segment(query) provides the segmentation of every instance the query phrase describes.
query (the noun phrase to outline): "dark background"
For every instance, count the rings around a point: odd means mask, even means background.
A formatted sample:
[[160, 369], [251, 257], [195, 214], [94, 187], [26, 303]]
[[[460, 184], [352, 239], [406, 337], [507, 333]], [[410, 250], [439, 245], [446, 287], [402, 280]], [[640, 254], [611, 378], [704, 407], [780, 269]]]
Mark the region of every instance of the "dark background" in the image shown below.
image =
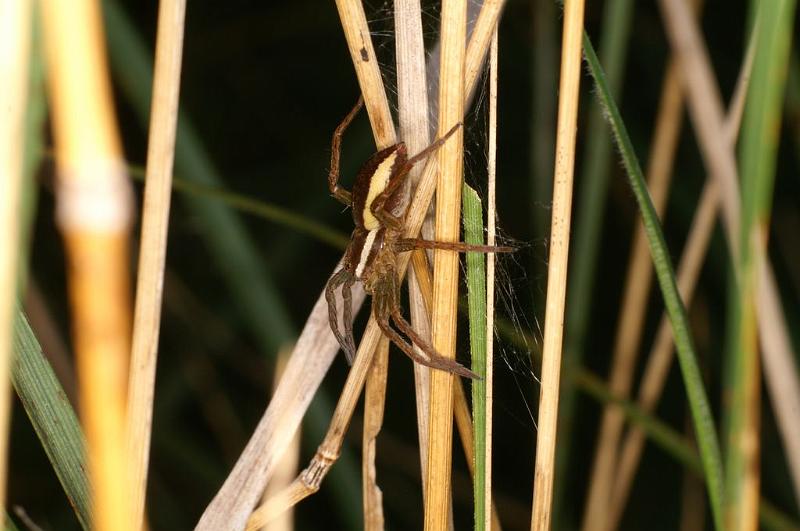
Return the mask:
[[[230, 191], [286, 208], [348, 234], [352, 219], [328, 193], [326, 182], [332, 131], [357, 98], [358, 88], [333, 1], [262, 2], [234, 0], [226, 2], [188, 2], [181, 107]], [[188, 195], [175, 193], [172, 210], [147, 512], [152, 529], [190, 529], [219, 487], [266, 406], [270, 392], [277, 344], [292, 340], [275, 336], [276, 349], [261, 349], [227, 284], [204, 234], [208, 229], [187, 204]], [[523, 247], [507, 265], [517, 313], [526, 331], [539, 339], [546, 279], [547, 234], [531, 220], [549, 214], [549, 201], [533, 198], [532, 180], [553, 178], [532, 170], [533, 24], [541, 12], [541, 1], [510, 0], [500, 27], [500, 63], [498, 209], [503, 233]], [[505, 529], [528, 529], [536, 430], [537, 370], [528, 353], [500, 341], [496, 388], [494, 488]], [[389, 528], [421, 529], [422, 512], [411, 364], [403, 354], [392, 350], [384, 432], [379, 440], [378, 471]], [[241, 219], [279, 296], [294, 333], [298, 332], [342, 252], [286, 226], [243, 213]], [[596, 271], [585, 363], [600, 375], [607, 373], [636, 207], [620, 166], [614, 160]], [[646, 162], [668, 47], [654, 2], [636, 2], [621, 108], [643, 166]], [[45, 529], [75, 529], [76, 522], [22, 409], [16, 406], [13, 426], [10, 499]], [[793, 235], [799, 226], [796, 129], [787, 126], [776, 183], [771, 250], [790, 323], [797, 314], [798, 275]], [[657, 447], [648, 444], [622, 526], [627, 529], [674, 529], [678, 525], [683, 468]], [[69, 336], [62, 249], [53, 221], [52, 164], [47, 162], [40, 173], [42, 185], [33, 256], [33, 274], [67, 344]], [[726, 249], [718, 230], [691, 315], [699, 350], [711, 375], [718, 375], [724, 336]], [[733, 89], [744, 45], [745, 9], [720, 0], [707, 1], [703, 26], [725, 100]], [[690, 126], [684, 124], [664, 231], [677, 260], [705, 174]], [[342, 479], [339, 465], [318, 494], [297, 506], [297, 529], [360, 528], [360, 477]], [[580, 524], [600, 408], [595, 401], [581, 395], [573, 421], [576, 428], [565, 500], [563, 528], [573, 528]], [[796, 514], [768, 399], [764, 398], [762, 487], [766, 496], [790, 514]], [[118, 112], [126, 155], [131, 164], [144, 165], [147, 128], [126, 93], [112, 51]], [[483, 191], [486, 107], [478, 106], [468, 116], [468, 180]], [[363, 115], [345, 137], [342, 178], [348, 186], [359, 163], [375, 150]], [[391, 2], [366, 5], [382, 64], [392, 64]], [[456, 449], [454, 479], [456, 530], [471, 527], [471, 487], [461, 451]], [[151, 50], [155, 39], [157, 2], [124, 0], [120, 7]], [[679, 374], [674, 370], [658, 412], [660, 417], [682, 431], [687, 409]], [[338, 358], [322, 387], [329, 403], [337, 398], [348, 369], [343, 357]], [[343, 451], [358, 465], [361, 440], [359, 408]], [[597, 44], [604, 2], [587, 2], [586, 27]], [[643, 344], [649, 345], [660, 317], [660, 295], [653, 291]], [[588, 76], [583, 78], [578, 156], [582, 156], [583, 130], [592, 99]], [[301, 464], [306, 463], [322, 437], [304, 430]], [[435, 39], [437, 7], [425, 5], [428, 40]], [[719, 407], [719, 379], [713, 376], [709, 389], [715, 407]], [[576, 167], [576, 197], [581, 185], [581, 158]], [[393, 99], [393, 68], [384, 72]], [[556, 86], [545, 95], [555, 104]]]

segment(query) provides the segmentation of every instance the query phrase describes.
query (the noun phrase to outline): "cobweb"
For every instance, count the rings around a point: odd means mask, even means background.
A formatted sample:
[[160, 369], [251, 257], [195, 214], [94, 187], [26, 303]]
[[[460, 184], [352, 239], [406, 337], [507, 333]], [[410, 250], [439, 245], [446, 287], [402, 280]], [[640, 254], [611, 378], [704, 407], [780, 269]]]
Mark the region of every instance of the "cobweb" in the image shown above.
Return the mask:
[[[515, 239], [502, 228], [503, 212], [498, 210], [496, 239], [497, 245], [509, 245], [518, 248], [515, 253], [495, 254], [495, 379], [507, 378], [513, 381], [523, 406], [501, 402], [495, 404], [521, 425], [534, 431], [536, 424], [536, 404], [539, 394], [539, 370], [541, 351], [542, 328], [537, 318], [533, 295], [544, 291], [544, 279], [529, 275], [533, 262], [546, 262], [547, 242], [528, 242]], [[487, 183], [488, 141], [488, 93], [485, 66], [483, 78], [478, 82], [464, 121], [465, 133], [465, 180], [480, 196], [484, 205], [484, 227], [486, 223], [485, 203]], [[373, 42], [393, 114], [397, 118], [397, 76], [395, 59], [394, 21], [393, 0], [365, 1], [365, 8]], [[422, 1], [422, 19], [428, 75], [429, 120], [433, 137], [436, 128], [438, 87], [438, 64], [439, 2]], [[520, 187], [519, 176], [511, 177], [504, 174], [499, 165], [497, 179], [498, 192], [504, 187]], [[469, 32], [480, 8], [481, 1], [470, 0], [468, 18]], [[498, 126], [502, 130], [503, 116], [501, 80]], [[499, 133], [498, 158], [502, 158], [502, 134]], [[538, 204], [525, 207], [548, 209], [548, 205]], [[467, 324], [465, 319], [458, 328], [466, 332]], [[464, 261], [462, 257], [462, 278], [464, 271]]]

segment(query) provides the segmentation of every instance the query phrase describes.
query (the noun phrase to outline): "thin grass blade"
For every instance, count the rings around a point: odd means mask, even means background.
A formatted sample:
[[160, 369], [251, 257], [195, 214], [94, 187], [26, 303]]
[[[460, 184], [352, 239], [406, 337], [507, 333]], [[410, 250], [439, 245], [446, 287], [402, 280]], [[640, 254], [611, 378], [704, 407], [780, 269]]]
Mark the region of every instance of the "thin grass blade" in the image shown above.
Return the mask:
[[[475, 529], [481, 531], [485, 530], [485, 498], [487, 494], [485, 449], [486, 441], [486, 305], [486, 258], [484, 253], [466, 253], [466, 273], [469, 322], [470, 352], [472, 364], [471, 369], [481, 379], [472, 381], [473, 432], [475, 463], [473, 484]], [[484, 245], [483, 215], [481, 200], [475, 190], [464, 183], [462, 191], [464, 238], [467, 243], [477, 245]]]
[[598, 98], [603, 107], [621, 154], [631, 188], [636, 198], [646, 233], [657, 277], [672, 326], [679, 361], [699, 443], [716, 529], [723, 530], [722, 521], [723, 480], [721, 455], [713, 417], [699, 368], [684, 306], [678, 292], [674, 270], [659, 222], [647, 189], [643, 174], [628, 134], [615, 103], [610, 93], [601, 66], [588, 37], [584, 32], [584, 49], [589, 70], [596, 85]]
[[12, 371], [12, 383], [34, 428], [46, 454], [83, 529], [89, 530], [91, 521], [90, 495], [88, 481], [85, 471], [84, 439], [77, 417], [43, 353], [23, 313], [17, 309], [14, 331], [14, 346], [15, 358]]
[[[759, 289], [763, 292], [762, 277], [766, 261], [766, 237], [769, 227], [784, 95], [794, 17], [795, 0], [758, 3], [757, 25], [759, 24], [753, 73], [745, 109], [740, 159], [742, 181], [741, 206], [742, 215], [739, 236], [738, 277], [734, 279], [737, 288], [729, 303], [731, 329], [729, 335], [733, 340], [729, 361], [731, 406], [728, 411], [728, 449], [726, 465], [726, 479], [725, 522], [729, 529], [753, 529], [756, 524], [759, 487], [759, 431], [761, 402], [758, 335], [771, 333], [765, 328], [757, 330], [756, 309]], [[765, 369], [770, 369], [771, 357], [765, 356]], [[777, 371], [776, 378], [783, 378]]]

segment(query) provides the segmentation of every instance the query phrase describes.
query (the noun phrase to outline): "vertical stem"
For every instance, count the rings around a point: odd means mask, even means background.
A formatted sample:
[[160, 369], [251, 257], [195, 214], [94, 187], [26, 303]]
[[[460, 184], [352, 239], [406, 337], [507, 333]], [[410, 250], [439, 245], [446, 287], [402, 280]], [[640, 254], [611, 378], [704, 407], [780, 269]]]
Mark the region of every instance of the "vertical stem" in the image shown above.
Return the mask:
[[[580, 175], [573, 243], [574, 255], [582, 258], [570, 263], [570, 285], [566, 310], [566, 327], [564, 351], [565, 361], [565, 372], [569, 372], [583, 360], [592, 309], [592, 297], [598, 260], [600, 253], [612, 157], [612, 142], [606, 131], [606, 121], [598, 104], [592, 101], [587, 118], [582, 170]], [[622, 92], [629, 38], [636, 3], [629, 0], [611, 0], [604, 3], [600, 45], [599, 49], [613, 94], [619, 98]], [[602, 427], [599, 433], [595, 460], [592, 469], [582, 527], [585, 531], [602, 529], [607, 499], [610, 462], [608, 458], [611, 444]], [[572, 455], [571, 450], [576, 394], [568, 374], [561, 394], [559, 444], [562, 451], [558, 468], [561, 474], [566, 473], [569, 466], [561, 463]], [[557, 476], [556, 483], [560, 482], [563, 476]]]
[[94, 529], [102, 531], [133, 530], [128, 462], [125, 451], [124, 424], [131, 318], [128, 241], [132, 206], [130, 183], [127, 179], [114, 114], [110, 81], [107, 70], [100, 6], [98, 0], [52, 0], [42, 11], [44, 24], [59, 181], [57, 187], [57, 222], [64, 236], [68, 265], [68, 278], [83, 422], [86, 430], [88, 465], [94, 497]]
[[760, 369], [757, 334], [767, 335], [771, 331], [765, 328], [757, 330], [757, 293], [765, 291], [763, 272], [766, 265], [766, 243], [768, 234], [786, 79], [795, 8], [795, 0], [759, 3], [755, 29], [757, 40], [752, 79], [746, 102], [740, 151], [740, 165], [742, 178], [741, 207], [742, 214], [739, 241], [737, 289], [731, 303], [734, 343], [731, 355], [733, 392], [730, 415], [726, 469], [725, 525], [727, 529], [756, 529], [758, 524], [760, 420]]
[[396, 143], [396, 133], [381, 75], [368, 27], [365, 13], [361, 2], [354, 0], [335, 0], [351, 56], [365, 101], [365, 105], [376, 141], [378, 148], [382, 149]]
[[161, 0], [159, 8], [155, 66], [142, 223], [131, 357], [131, 371], [128, 391], [127, 434], [131, 463], [132, 506], [134, 513], [134, 527], [140, 528], [144, 518], [156, 367], [169, 216], [178, 108], [185, 11], [185, 0]]
[[[396, 0], [394, 6], [399, 118], [400, 137], [406, 144], [410, 154], [419, 153], [430, 144], [428, 117], [429, 110], [425, 56], [420, 0]], [[421, 472], [423, 479], [427, 461], [427, 425], [429, 406], [430, 368], [415, 363], [414, 367], [417, 419]], [[408, 274], [409, 296], [409, 308], [412, 325], [422, 338], [430, 343], [430, 327], [429, 312], [426, 308], [417, 274], [413, 270]], [[416, 188], [423, 169], [419, 164], [408, 174], [412, 189]], [[428, 227], [433, 225], [426, 219], [423, 235]], [[427, 270], [427, 260], [423, 258], [421, 266]], [[422, 487], [424, 496], [425, 484], [423, 480]]]
[[[486, 384], [486, 395], [485, 458], [485, 482], [486, 492], [484, 500], [484, 529], [492, 529], [490, 524], [493, 504], [492, 495], [492, 481], [493, 383], [494, 308], [495, 256], [491, 252], [487, 257], [486, 283], [487, 287], [486, 300], [486, 372], [485, 376]], [[496, 221], [495, 209], [496, 199], [497, 112], [498, 88], [498, 31], [495, 27], [490, 50], [489, 63], [490, 67], [489, 90], [489, 134], [488, 157], [488, 194], [487, 245], [495, 245]]]
[[[443, 531], [448, 527], [453, 417], [453, 375], [440, 371], [433, 371], [431, 378], [431, 397], [429, 421], [429, 445], [426, 475], [427, 481], [427, 495], [425, 501], [425, 531]], [[441, 40], [441, 73], [439, 88], [439, 114], [438, 119], [439, 135], [443, 135], [463, 119], [465, 94], [466, 1], [446, 0], [442, 3]], [[438, 151], [439, 172], [437, 181], [435, 238], [439, 241], [452, 242], [459, 240], [461, 187], [463, 176], [463, 126]], [[434, 292], [432, 318], [432, 342], [437, 352], [445, 357], [455, 358], [455, 350], [459, 263], [457, 252], [436, 250], [434, 254]]]
[[4, 86], [0, 93], [0, 225], [4, 233], [0, 241], [0, 503], [5, 504], [9, 421], [11, 410], [10, 373], [17, 287], [17, 272], [20, 254], [21, 219], [22, 215], [21, 204], [23, 173], [23, 161], [25, 150], [25, 118], [28, 92], [32, 2], [28, 0], [1, 0], [0, 5], [0, 79], [4, 80]]
[[377, 445], [377, 437], [383, 424], [386, 389], [388, 373], [388, 362], [389, 344], [388, 339], [384, 337], [379, 343], [366, 380], [363, 433], [362, 438], [362, 478], [364, 529], [368, 531], [381, 531], [385, 528], [382, 501], [382, 493], [377, 483], [377, 474], [375, 464]]
[[[289, 485], [297, 475], [301, 448], [301, 430], [297, 430], [291, 443], [284, 453], [276, 467], [275, 473], [265, 489], [260, 502], [264, 503]], [[295, 527], [295, 513], [294, 508], [290, 508], [280, 516], [268, 524], [263, 526], [260, 531], [293, 531]], [[278, 352], [274, 368], [272, 394], [276, 390], [283, 376], [292, 351], [294, 347], [287, 345]]]
[[[486, 399], [486, 350], [487, 336], [492, 337], [491, 331], [487, 330], [486, 285], [486, 274], [485, 257], [483, 253], [467, 252], [466, 257], [466, 273], [469, 326], [469, 338], [471, 361], [471, 370], [480, 378], [472, 382], [472, 427], [470, 436], [473, 440], [472, 455], [467, 455], [467, 459], [474, 460], [473, 485], [474, 521], [475, 531], [483, 531], [492, 527], [487, 523], [485, 501], [489, 489], [486, 479]], [[475, 190], [464, 183], [462, 190], [462, 200], [464, 235], [464, 242], [475, 245], [484, 245], [484, 232], [482, 203]], [[462, 386], [456, 385], [457, 390]]]
[[562, 47], [561, 76], [559, 87], [559, 105], [557, 130], [550, 248], [543, 353], [541, 387], [531, 529], [541, 531], [550, 530], [558, 402], [568, 254], [570, 221], [579, 93], [584, 2], [580, 0], [567, 0], [565, 4]]

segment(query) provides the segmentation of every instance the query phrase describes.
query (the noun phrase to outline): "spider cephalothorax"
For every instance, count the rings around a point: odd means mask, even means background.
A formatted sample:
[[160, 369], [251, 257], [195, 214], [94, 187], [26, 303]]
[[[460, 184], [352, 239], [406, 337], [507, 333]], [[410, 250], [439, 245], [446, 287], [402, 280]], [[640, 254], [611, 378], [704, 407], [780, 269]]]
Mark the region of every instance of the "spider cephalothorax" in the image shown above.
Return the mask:
[[[406, 145], [401, 142], [376, 153], [360, 168], [351, 193], [339, 186], [339, 160], [342, 135], [363, 104], [361, 99], [337, 128], [333, 138], [329, 184], [332, 195], [346, 205], [352, 207], [355, 227], [341, 267], [330, 279], [325, 291], [331, 328], [351, 364], [356, 352], [352, 326], [352, 310], [351, 287], [357, 281], [361, 281], [367, 294], [372, 295], [372, 313], [383, 333], [412, 359], [423, 365], [474, 378], [474, 374], [455, 361], [438, 354], [428, 342], [421, 338], [403, 316], [400, 307], [400, 281], [397, 271], [397, 253], [420, 248], [436, 248], [456, 251], [507, 252], [511, 248], [429, 241], [402, 237], [405, 217], [395, 211], [402, 206], [403, 182], [414, 164], [426, 158], [443, 144], [462, 124], [457, 124], [447, 133], [418, 154], [408, 159]], [[335, 291], [342, 286], [344, 334], [340, 331], [335, 302]], [[414, 350], [413, 344], [420, 348], [422, 355]], [[405, 334], [410, 343], [404, 339], [397, 330]]]

